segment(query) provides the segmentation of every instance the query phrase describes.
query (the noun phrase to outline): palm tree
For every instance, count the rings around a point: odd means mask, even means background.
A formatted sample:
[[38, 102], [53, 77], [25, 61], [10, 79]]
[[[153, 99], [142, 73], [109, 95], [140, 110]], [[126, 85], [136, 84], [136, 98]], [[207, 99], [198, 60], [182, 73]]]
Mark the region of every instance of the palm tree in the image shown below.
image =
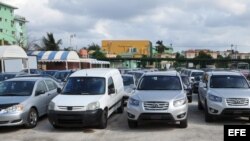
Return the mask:
[[57, 41], [56, 42], [53, 36], [53, 33], [47, 33], [47, 37], [43, 37], [42, 42], [42, 46], [37, 45], [37, 44], [35, 45], [38, 50], [45, 51], [58, 51], [60, 50], [60, 46], [58, 46], [62, 44], [62, 40], [60, 39]]
[[156, 51], [160, 54], [164, 53], [165, 50], [169, 50], [173, 47], [171, 47], [172, 45], [171, 43], [170, 47], [168, 47], [164, 45], [162, 40], [159, 40], [155, 43], [157, 44], [156, 49]]

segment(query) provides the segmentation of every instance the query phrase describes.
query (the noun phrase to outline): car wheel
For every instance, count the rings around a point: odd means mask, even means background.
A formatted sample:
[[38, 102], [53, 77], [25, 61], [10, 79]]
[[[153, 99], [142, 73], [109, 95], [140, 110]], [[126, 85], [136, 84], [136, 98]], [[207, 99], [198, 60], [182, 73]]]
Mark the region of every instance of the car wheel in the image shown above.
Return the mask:
[[117, 109], [117, 113], [123, 113], [124, 109], [124, 100], [122, 100], [121, 103], [120, 107]]
[[99, 126], [100, 129], [105, 129], [107, 127], [108, 117], [108, 111], [106, 110], [105, 109], [102, 113]]
[[180, 123], [179, 127], [182, 128], [187, 128], [188, 124], [188, 123], [187, 119], [180, 121]]
[[213, 117], [210, 113], [209, 115], [207, 104], [206, 103], [205, 112], [205, 121], [208, 122], [212, 122], [213, 121]]
[[202, 104], [200, 100], [199, 93], [198, 95], [198, 110], [203, 110]]
[[53, 128], [57, 129], [61, 128], [61, 127], [57, 125], [53, 125], [52, 124]]
[[138, 122], [133, 120], [129, 120], [128, 118], [128, 124], [129, 128], [131, 128], [132, 129], [137, 127], [138, 126]]
[[28, 114], [27, 121], [27, 123], [25, 125], [26, 128], [32, 128], [36, 127], [38, 120], [38, 115], [37, 111], [33, 108], [31, 108]]

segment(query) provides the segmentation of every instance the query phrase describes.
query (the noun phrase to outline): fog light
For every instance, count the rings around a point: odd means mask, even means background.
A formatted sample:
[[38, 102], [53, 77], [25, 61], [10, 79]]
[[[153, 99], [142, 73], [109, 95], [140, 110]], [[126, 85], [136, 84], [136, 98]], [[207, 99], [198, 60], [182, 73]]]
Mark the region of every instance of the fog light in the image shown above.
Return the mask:
[[183, 113], [179, 115], [177, 115], [177, 118], [183, 118], [186, 114], [187, 113]]
[[128, 113], [128, 117], [131, 118], [135, 118], [135, 115], [134, 115], [130, 113]]
[[214, 113], [218, 113], [218, 110], [211, 108], [209, 108], [210, 112]]

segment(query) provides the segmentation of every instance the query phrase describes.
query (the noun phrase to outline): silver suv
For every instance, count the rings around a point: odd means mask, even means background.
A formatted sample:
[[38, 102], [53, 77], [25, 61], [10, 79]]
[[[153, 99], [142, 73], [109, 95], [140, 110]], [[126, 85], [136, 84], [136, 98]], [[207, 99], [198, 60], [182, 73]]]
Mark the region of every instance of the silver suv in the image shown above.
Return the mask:
[[250, 107], [249, 103], [250, 95], [250, 89], [249, 84], [246, 79], [242, 74], [238, 72], [232, 72], [226, 71], [222, 72], [208, 72], [204, 75], [203, 82], [200, 82], [199, 86], [198, 103], [198, 110], [205, 109], [205, 122], [209, 122], [213, 121], [216, 116], [228, 116], [239, 117], [243, 116], [250, 117]]
[[165, 72], [153, 72], [145, 73], [140, 80], [134, 94], [130, 97], [128, 101], [127, 108], [128, 124], [130, 128], [134, 128], [138, 126], [138, 122], [144, 120], [159, 120], [172, 121], [176, 121], [180, 122], [180, 128], [186, 128], [188, 124], [187, 119], [188, 110], [187, 97], [184, 89], [182, 83], [180, 75], [175, 71], [167, 71]]

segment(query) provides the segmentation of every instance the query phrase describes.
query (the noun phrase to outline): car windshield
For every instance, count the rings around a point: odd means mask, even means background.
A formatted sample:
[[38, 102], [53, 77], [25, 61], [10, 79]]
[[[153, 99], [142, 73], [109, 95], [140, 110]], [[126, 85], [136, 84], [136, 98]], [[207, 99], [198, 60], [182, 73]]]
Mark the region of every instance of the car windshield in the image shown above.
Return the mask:
[[189, 85], [189, 80], [187, 76], [181, 76], [182, 80], [184, 84]]
[[249, 86], [246, 80], [243, 76], [236, 76], [224, 75], [220, 76], [222, 75], [218, 76], [211, 76], [210, 85], [211, 88], [249, 88]]
[[5, 81], [0, 83], [0, 96], [30, 96], [32, 93], [33, 88], [35, 83], [35, 81]]
[[8, 79], [16, 77], [15, 76], [15, 74], [0, 74], [0, 81], [3, 81]]
[[69, 78], [62, 92], [62, 94], [67, 95], [100, 95], [105, 93], [105, 78], [97, 77], [72, 77], [70, 78]]
[[205, 73], [201, 72], [192, 72], [191, 76], [193, 77], [200, 76], [201, 76]]
[[56, 71], [45, 71], [42, 73], [53, 76], [54, 74], [55, 76]]
[[181, 84], [179, 78], [180, 77], [174, 76], [143, 76], [141, 80], [139, 85], [138, 90], [180, 90], [182, 89]]
[[134, 84], [133, 77], [129, 76], [122, 76], [123, 80], [123, 82], [124, 86], [128, 86], [132, 84]]
[[68, 74], [70, 74], [70, 72], [56, 72], [54, 76], [56, 79], [63, 81], [67, 78]]

